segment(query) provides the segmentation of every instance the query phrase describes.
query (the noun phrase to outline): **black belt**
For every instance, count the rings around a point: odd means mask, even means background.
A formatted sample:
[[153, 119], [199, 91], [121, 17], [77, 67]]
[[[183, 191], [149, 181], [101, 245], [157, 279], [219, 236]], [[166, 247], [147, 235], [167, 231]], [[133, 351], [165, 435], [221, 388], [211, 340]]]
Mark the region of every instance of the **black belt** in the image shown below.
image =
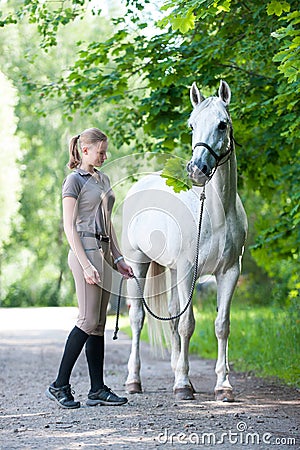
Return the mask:
[[97, 234], [86, 231], [79, 231], [78, 233], [80, 237], [89, 237], [96, 238], [97, 240], [105, 242], [109, 242], [110, 240], [109, 236], [105, 236], [100, 234]]

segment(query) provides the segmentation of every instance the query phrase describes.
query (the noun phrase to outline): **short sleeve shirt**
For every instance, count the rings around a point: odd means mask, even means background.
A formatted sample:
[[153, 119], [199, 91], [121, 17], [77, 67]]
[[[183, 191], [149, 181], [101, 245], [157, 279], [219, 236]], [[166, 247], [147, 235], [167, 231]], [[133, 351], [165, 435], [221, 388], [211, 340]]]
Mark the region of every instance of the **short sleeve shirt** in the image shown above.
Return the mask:
[[111, 215], [115, 197], [110, 185], [109, 177], [102, 172], [95, 169], [99, 177], [99, 182], [88, 172], [81, 169], [76, 169], [66, 177], [62, 186], [62, 197], [74, 197], [77, 201], [77, 210], [76, 227], [77, 231], [87, 231], [93, 233], [105, 235], [109, 235]]

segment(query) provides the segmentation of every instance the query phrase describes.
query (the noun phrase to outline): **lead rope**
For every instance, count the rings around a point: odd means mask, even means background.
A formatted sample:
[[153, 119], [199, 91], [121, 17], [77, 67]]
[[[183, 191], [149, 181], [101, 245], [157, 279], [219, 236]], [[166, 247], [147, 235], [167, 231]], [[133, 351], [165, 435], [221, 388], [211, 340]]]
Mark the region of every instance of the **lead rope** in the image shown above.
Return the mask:
[[[193, 293], [197, 279], [198, 266], [200, 243], [201, 229], [202, 225], [204, 206], [204, 202], [206, 198], [205, 193], [205, 185], [202, 192], [200, 196], [200, 202], [201, 202], [197, 236], [196, 251], [193, 276], [192, 282], [187, 303], [181, 312], [173, 316], [163, 317], [157, 316], [149, 307], [144, 298], [142, 289], [139, 281], [136, 276], [132, 276], [136, 282], [138, 289], [143, 305], [148, 312], [151, 316], [158, 320], [165, 321], [169, 321], [177, 319], [186, 312], [192, 300]], [[113, 339], [114, 340], [118, 339], [119, 323], [120, 307], [122, 291], [122, 287], [124, 278], [122, 277], [120, 281], [118, 297], [116, 315], [116, 321]]]

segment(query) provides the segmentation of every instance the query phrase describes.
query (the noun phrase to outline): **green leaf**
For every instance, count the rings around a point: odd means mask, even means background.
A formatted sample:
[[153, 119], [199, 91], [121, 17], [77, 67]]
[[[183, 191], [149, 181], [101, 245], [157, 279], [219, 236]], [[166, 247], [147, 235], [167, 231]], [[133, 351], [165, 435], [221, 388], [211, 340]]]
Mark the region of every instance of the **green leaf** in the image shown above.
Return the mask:
[[187, 175], [186, 167], [186, 163], [183, 159], [176, 157], [170, 157], [166, 162], [164, 166], [161, 176], [166, 179], [166, 184], [171, 187], [173, 187], [173, 189], [177, 194], [183, 190], [187, 190], [192, 188], [192, 183], [189, 179]]
[[278, 17], [282, 15], [284, 11], [285, 12], [289, 12], [290, 10], [290, 6], [288, 2], [284, 1], [272, 0], [267, 6], [267, 13], [268, 15], [272, 15], [274, 14], [278, 16]]
[[195, 25], [195, 16], [193, 12], [194, 11], [189, 11], [186, 16], [178, 17], [171, 17], [170, 15], [170, 22], [172, 26], [173, 31], [177, 31], [178, 29], [181, 33], [185, 34], [190, 30], [194, 29]]
[[214, 7], [218, 8], [217, 9], [217, 14], [218, 14], [222, 12], [230, 12], [231, 0], [226, 0], [220, 4], [219, 5], [217, 1], [215, 2], [214, 3]]

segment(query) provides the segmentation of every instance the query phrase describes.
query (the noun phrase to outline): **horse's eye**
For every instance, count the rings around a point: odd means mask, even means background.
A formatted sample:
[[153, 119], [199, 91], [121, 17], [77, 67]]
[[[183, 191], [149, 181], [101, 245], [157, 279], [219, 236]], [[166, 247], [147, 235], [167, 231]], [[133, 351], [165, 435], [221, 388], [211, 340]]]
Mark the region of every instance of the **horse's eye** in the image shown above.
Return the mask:
[[223, 121], [221, 121], [218, 126], [218, 129], [222, 131], [226, 129], [227, 127], [227, 123]]

